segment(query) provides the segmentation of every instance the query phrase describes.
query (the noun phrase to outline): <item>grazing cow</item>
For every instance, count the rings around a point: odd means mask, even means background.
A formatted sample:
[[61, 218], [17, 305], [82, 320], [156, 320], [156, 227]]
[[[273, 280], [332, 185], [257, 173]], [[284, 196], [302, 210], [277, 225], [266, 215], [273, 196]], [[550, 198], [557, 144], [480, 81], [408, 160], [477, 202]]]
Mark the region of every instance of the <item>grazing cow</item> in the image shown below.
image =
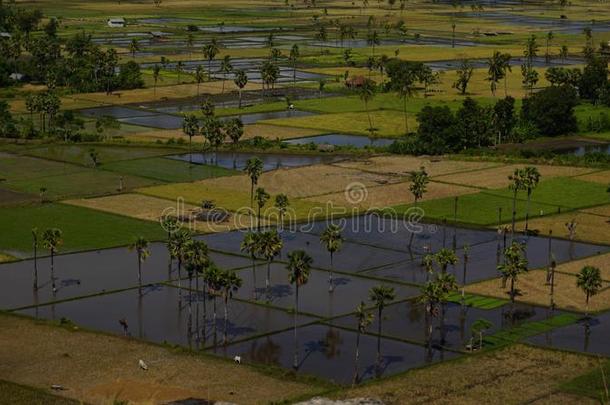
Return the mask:
[[129, 332], [128, 331], [128, 326], [127, 322], [125, 318], [121, 318], [123, 319], [119, 319], [119, 322], [121, 326], [123, 329], [124, 335], [127, 336]]
[[141, 358], [139, 361], [139, 366], [142, 370], [146, 371], [148, 370], [148, 366], [147, 365]]
[[234, 358], [234, 362], [237, 364], [241, 364], [241, 356], [236, 355]]

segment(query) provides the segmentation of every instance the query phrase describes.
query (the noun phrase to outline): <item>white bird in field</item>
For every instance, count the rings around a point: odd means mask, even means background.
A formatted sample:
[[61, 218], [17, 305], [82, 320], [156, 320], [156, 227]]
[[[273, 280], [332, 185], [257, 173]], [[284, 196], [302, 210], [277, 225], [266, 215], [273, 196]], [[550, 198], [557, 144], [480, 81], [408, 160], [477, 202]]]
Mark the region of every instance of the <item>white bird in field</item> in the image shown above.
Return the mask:
[[141, 359], [139, 361], [139, 367], [143, 370], [145, 371], [148, 370], [148, 367], [146, 363]]

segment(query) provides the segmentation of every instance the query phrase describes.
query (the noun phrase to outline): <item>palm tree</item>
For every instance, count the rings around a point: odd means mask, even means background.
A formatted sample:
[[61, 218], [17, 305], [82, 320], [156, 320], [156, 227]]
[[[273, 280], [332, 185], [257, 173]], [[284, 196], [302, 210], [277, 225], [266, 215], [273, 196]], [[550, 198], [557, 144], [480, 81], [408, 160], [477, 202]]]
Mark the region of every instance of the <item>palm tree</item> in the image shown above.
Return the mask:
[[[205, 242], [198, 240], [193, 240], [189, 245], [185, 256], [186, 266], [189, 278], [189, 291], [192, 291], [192, 283], [193, 275], [195, 278], [195, 289], [196, 295], [199, 295], [199, 276], [204, 276], [203, 279], [202, 295], [204, 312], [204, 325], [207, 318], [206, 301], [206, 294], [205, 271], [212, 263], [209, 254], [209, 250], [207, 245]], [[199, 340], [199, 334], [200, 330], [199, 325], [199, 305], [197, 305], [196, 321], [197, 327], [196, 325], [197, 340]], [[192, 304], [193, 299], [189, 299], [189, 331], [191, 330]]]
[[377, 285], [379, 286], [372, 287], [369, 293], [369, 300], [373, 302], [378, 312], [378, 331], [377, 354], [377, 362], [380, 363], [381, 361], [381, 345], [382, 321], [383, 320], [382, 315], [383, 310], [387, 304], [395, 299], [395, 292], [393, 287], [386, 286], [382, 285]]
[[213, 300], [213, 323], [214, 345], [216, 344], [217, 330], [217, 298], [222, 288], [221, 283], [221, 271], [216, 265], [212, 264], [206, 268], [204, 277], [210, 294]]
[[179, 296], [178, 307], [181, 308], [182, 306], [181, 281], [181, 272], [182, 266], [188, 254], [189, 248], [189, 244], [192, 243], [191, 233], [182, 229], [172, 234], [168, 245], [170, 252], [171, 256], [177, 259], [178, 263], [178, 280]]
[[160, 78], [160, 72], [161, 68], [156, 63], [153, 67], [152, 71], [154, 83], [153, 90], [155, 96], [156, 94], [156, 92], [157, 84]]
[[255, 194], [255, 198], [257, 206], [257, 230], [261, 231], [260, 230], [261, 226], [261, 211], [264, 206], [268, 200], [269, 200], [270, 196], [264, 189], [265, 188], [258, 187], [256, 190]]
[[591, 297], [595, 295], [601, 290], [602, 286], [602, 280], [601, 273], [599, 268], [592, 266], [588, 265], [583, 267], [577, 276], [577, 280], [576, 284], [585, 294], [586, 299], [585, 318], [588, 318], [589, 308], [589, 301]]
[[139, 50], [140, 52], [140, 48], [138, 40], [135, 38], [133, 38], [130, 43], [128, 47], [129, 50], [132, 55], [132, 58], [135, 59], [135, 55]]
[[192, 166], [192, 138], [198, 134], [200, 130], [198, 118], [193, 114], [188, 114], [184, 116], [182, 128], [184, 134], [188, 136], [189, 140], [189, 162]]
[[441, 269], [441, 274], [445, 274], [449, 265], [454, 265], [458, 263], [458, 258], [454, 251], [446, 248], [442, 248], [433, 256]]
[[329, 292], [332, 293], [334, 289], [333, 278], [333, 254], [340, 250], [342, 246], [343, 240], [340, 227], [335, 224], [330, 224], [324, 231], [321, 235], [320, 238], [321, 243], [323, 243], [330, 256], [329, 288]]
[[231, 60], [229, 55], [225, 55], [220, 65], [220, 70], [223, 75], [222, 85], [222, 89], [221, 94], [224, 94], [224, 90], [226, 78], [226, 75], [232, 71], [233, 67], [231, 63]]
[[50, 268], [51, 270], [51, 274], [52, 290], [54, 294], [57, 291], [55, 282], [54, 269], [54, 257], [62, 243], [63, 243], [62, 232], [59, 228], [48, 228], [43, 232], [42, 237], [42, 243], [44, 248], [48, 249], [50, 253], [51, 264]]
[[424, 304], [426, 317], [426, 333], [427, 339], [428, 355], [431, 356], [432, 344], [432, 319], [438, 314], [437, 306], [441, 299], [442, 292], [438, 283], [435, 281], [430, 280], [421, 287], [421, 294], [419, 301]]
[[182, 61], [178, 61], [176, 64], [175, 70], [177, 74], [177, 84], [181, 84], [181, 75], [184, 69], [184, 64]]
[[[225, 134], [228, 136], [232, 143], [234, 149], [237, 149], [238, 144], [240, 140], [244, 133], [244, 126], [242, 120], [239, 118], [233, 118], [225, 121], [223, 125]], [[236, 168], [236, 164], [235, 153], [233, 156], [233, 168]]]
[[545, 61], [547, 64], [549, 63], [551, 59], [550, 52], [550, 48], [552, 40], [554, 39], [554, 35], [552, 31], [550, 31], [547, 33], [546, 40], [546, 44]]
[[364, 79], [362, 86], [358, 90], [360, 100], [364, 102], [365, 108], [368, 118], [369, 125], [369, 129], [373, 129], [373, 125], [370, 112], [368, 107], [368, 103], [374, 98], [376, 89], [375, 83], [369, 79]]
[[289, 55], [289, 60], [292, 66], [293, 70], [293, 86], [297, 85], [296, 84], [296, 66], [300, 53], [299, 48], [297, 44], [294, 44], [291, 48]]
[[492, 56], [487, 62], [488, 66], [488, 73], [487, 80], [490, 82], [490, 86], [492, 94], [495, 98], [496, 92], [497, 84], [500, 80], [504, 78], [505, 72], [503, 62], [503, 56], [501, 52], [495, 51]]
[[148, 248], [149, 244], [148, 240], [141, 236], [138, 236], [128, 247], [130, 251], [136, 251], [138, 263], [138, 279], [139, 293], [141, 294], [142, 279], [141, 276], [141, 266], [143, 262], [147, 259], [150, 254], [150, 252]]
[[270, 270], [273, 259], [280, 254], [283, 247], [283, 241], [275, 228], [264, 232], [259, 233], [258, 254], [262, 257], [266, 259], [267, 263], [266, 287], [267, 295], [269, 295], [270, 289]]
[[523, 175], [524, 187], [527, 192], [527, 197], [525, 223], [525, 231], [527, 234], [528, 230], [529, 212], [530, 207], [531, 195], [534, 189], [538, 186], [541, 176], [541, 175], [537, 168], [532, 166], [528, 166], [523, 169]]
[[359, 380], [359, 352], [360, 336], [366, 332], [366, 328], [369, 326], [373, 319], [373, 314], [366, 311], [365, 303], [361, 302], [356, 309], [355, 315], [357, 322], [357, 330], [355, 352], [355, 369], [353, 379], [353, 385], [357, 384]]
[[298, 369], [298, 351], [297, 328], [299, 296], [299, 287], [305, 285], [308, 281], [311, 267], [313, 260], [304, 250], [296, 250], [288, 254], [288, 260], [287, 269], [289, 273], [289, 282], [295, 285], [295, 297], [294, 320], [294, 360], [293, 365], [294, 369]]
[[517, 242], [512, 242], [510, 246], [505, 249], [504, 256], [504, 262], [496, 267], [500, 272], [502, 274], [503, 280], [510, 280], [510, 296], [511, 302], [514, 306], [515, 298], [515, 285], [518, 279], [519, 275], [528, 271], [528, 262], [524, 255], [524, 246]]
[[264, 91], [265, 87], [273, 89], [275, 84], [279, 77], [279, 68], [275, 64], [268, 60], [266, 60], [261, 67], [261, 74], [263, 90], [263, 97], [265, 97]]
[[252, 209], [254, 205], [254, 189], [257, 184], [259, 179], [263, 172], [263, 163], [261, 159], [255, 156], [248, 159], [245, 166], [244, 170], [250, 178], [251, 182], [250, 205]]
[[261, 237], [262, 233], [250, 232], [246, 233], [240, 247], [241, 251], [246, 253], [250, 256], [251, 260], [252, 267], [253, 289], [253, 297], [256, 301], [257, 297], [256, 290], [256, 258], [260, 251]]
[[516, 206], [517, 196], [518, 192], [525, 189], [525, 185], [526, 183], [525, 178], [525, 174], [523, 169], [515, 169], [513, 174], [508, 177], [511, 182], [509, 188], [513, 193], [512, 215], [511, 224], [511, 242], [513, 241], [515, 229], [516, 215]]
[[200, 84], [205, 80], [206, 76], [205, 72], [202, 66], [198, 65], [196, 68], [194, 76], [197, 84], [197, 97], [199, 97], [200, 93]]
[[[411, 171], [408, 176], [410, 182], [409, 189], [412, 194], [414, 198], [414, 206], [417, 206], [418, 201], [421, 199], [427, 190], [427, 185], [429, 182], [429, 176], [427, 172], [423, 166], [417, 171]], [[415, 234], [411, 232], [409, 243], [409, 250], [411, 248]]]
[[208, 61], [208, 74], [210, 78], [212, 77], [211, 64], [214, 59], [219, 52], [220, 51], [218, 45], [218, 44], [215, 38], [211, 38], [213, 39], [209, 43], [204, 46], [202, 51], [203, 53], [204, 58]]
[[441, 345], [444, 345], [445, 341], [445, 336], [446, 332], [444, 323], [445, 317], [445, 304], [450, 294], [458, 289], [457, 281], [454, 275], [445, 273], [438, 274], [435, 282], [437, 283], [439, 291], [439, 303], [441, 310], [440, 318], [441, 318], [440, 330], [441, 332]]
[[284, 226], [284, 217], [287, 211], [287, 209], [290, 203], [287, 195], [282, 193], [276, 195], [274, 203], [274, 207], [277, 209], [279, 216], [278, 220], [279, 220], [278, 229], [282, 230]]
[[39, 234], [38, 230], [35, 226], [31, 231], [32, 236], [33, 240], [34, 266], [33, 279], [33, 288], [35, 292], [38, 288], [38, 278], [37, 255], [37, 251], [39, 243]]
[[403, 110], [405, 126], [405, 135], [409, 134], [408, 118], [407, 111], [407, 104], [408, 98], [414, 96], [417, 92], [415, 85], [415, 80], [412, 74], [404, 74], [400, 80], [400, 84], [397, 89], [399, 97], [403, 100]]
[[368, 33], [367, 36], [367, 44], [372, 47], [372, 54], [374, 57], [375, 51], [375, 46], [380, 44], [380, 38], [378, 33], [376, 30], [372, 30], [374, 31]]
[[227, 339], [228, 331], [229, 303], [229, 299], [232, 298], [234, 292], [237, 292], [242, 285], [242, 280], [235, 272], [231, 270], [221, 272], [220, 279], [221, 294], [224, 300], [224, 332], [223, 343], [225, 346], [228, 342], [228, 337]]
[[242, 107], [242, 93], [248, 82], [248, 77], [245, 71], [241, 69], [235, 71], [234, 84], [238, 87], [239, 95], [239, 101], [238, 108], [241, 109]]
[[480, 350], [483, 346], [483, 335], [485, 331], [486, 330], [490, 329], [493, 325], [491, 322], [483, 318], [476, 320], [472, 325], [471, 328], [473, 335], [477, 334], [479, 338], [479, 348]]

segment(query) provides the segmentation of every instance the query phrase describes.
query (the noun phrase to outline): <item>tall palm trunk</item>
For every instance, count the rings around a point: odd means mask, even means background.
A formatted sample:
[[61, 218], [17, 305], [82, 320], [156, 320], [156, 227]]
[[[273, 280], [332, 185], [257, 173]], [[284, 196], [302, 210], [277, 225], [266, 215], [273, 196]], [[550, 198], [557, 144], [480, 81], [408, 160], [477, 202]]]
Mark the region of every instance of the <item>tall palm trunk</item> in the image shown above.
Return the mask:
[[331, 292], [331, 294], [334, 290], [333, 279], [333, 252], [330, 252], [330, 263], [329, 282], [329, 292]]
[[56, 286], [54, 272], [54, 249], [51, 249], [50, 253], [51, 263], [51, 273], [52, 289], [54, 295], [56, 291]]
[[528, 189], [527, 194], [526, 210], [525, 219], [525, 232], [527, 235], [528, 229], [529, 213], [531, 197], [531, 189]]
[[377, 347], [377, 364], [379, 365], [381, 361], [381, 342], [382, 322], [382, 309], [383, 308], [379, 307], [378, 312], [378, 326]]
[[356, 338], [355, 359], [354, 360], [354, 372], [352, 384], [356, 385], [358, 381], [359, 369], [359, 352], [360, 336], [361, 334], [359, 329], [356, 336]]
[[217, 300], [216, 293], [214, 293], [213, 298], [213, 338], [214, 346], [216, 346], [217, 342]]
[[229, 302], [229, 298], [228, 293], [227, 293], [224, 298], [224, 334], [223, 343], [225, 346], [228, 342], [228, 336], [227, 338], [228, 330], [228, 324], [229, 308], [228, 310]]
[[404, 100], [403, 108], [404, 114], [405, 132], [406, 136], [409, 132], [408, 120], [407, 109], [407, 98], [405, 95]]
[[267, 266], [266, 283], [266, 288], [268, 294], [270, 287], [270, 272], [271, 260], [270, 258], [267, 262]]
[[253, 256], [251, 257], [252, 263], [252, 271], [253, 289], [252, 287], [253, 299], [256, 300], [257, 298], [257, 294], [256, 290], [257, 286], [256, 279], [256, 266], [254, 257]]
[[298, 345], [297, 324], [298, 312], [299, 288], [298, 281], [294, 284], [296, 285], [295, 300], [294, 323], [294, 356], [293, 367], [295, 370], [298, 369]]
[[240, 86], [239, 91], [239, 99], [238, 108], [241, 109], [242, 107], [242, 89]]
[[511, 244], [512, 244], [514, 237], [515, 228], [516, 216], [516, 207], [517, 193], [517, 189], [515, 189], [513, 193], [513, 204], [512, 208], [511, 229]]
[[37, 258], [37, 244], [35, 241], [33, 246], [34, 252], [34, 263], [33, 282], [33, 289], [35, 292], [38, 288], [38, 277]]
[[[141, 271], [141, 254], [139, 251], [137, 255], [138, 263], [138, 282], [139, 288], [140, 290], [142, 286]], [[141, 294], [141, 291], [140, 292]]]
[[181, 310], [182, 304], [182, 298], [181, 279], [181, 267], [182, 261], [180, 257], [178, 259], [178, 281], [179, 295], [178, 306], [179, 310]]

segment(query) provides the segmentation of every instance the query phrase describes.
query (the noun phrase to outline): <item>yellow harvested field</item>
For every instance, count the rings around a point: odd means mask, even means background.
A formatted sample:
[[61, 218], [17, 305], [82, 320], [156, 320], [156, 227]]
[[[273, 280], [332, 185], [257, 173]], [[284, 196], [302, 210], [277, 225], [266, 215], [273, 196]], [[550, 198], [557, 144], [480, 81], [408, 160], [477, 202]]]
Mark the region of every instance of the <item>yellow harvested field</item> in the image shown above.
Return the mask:
[[397, 404], [484, 404], [499, 403], [506, 404], [529, 403], [551, 395], [557, 391], [560, 383], [570, 380], [594, 369], [598, 363], [596, 358], [577, 354], [550, 350], [521, 345], [514, 345], [506, 348], [476, 355], [465, 356], [455, 361], [450, 361], [429, 367], [410, 371], [404, 374], [342, 392], [341, 397], [352, 398], [357, 397], [378, 398], [386, 403]]
[[[125, 104], [152, 101], [156, 101], [166, 99], [173, 99], [193, 97], [197, 97], [197, 84], [180, 84], [182, 85], [162, 86], [155, 88], [149, 88], [118, 91], [108, 95], [104, 92], [90, 93], [85, 93], [78, 95], [79, 99], [100, 103], [115, 104]], [[211, 94], [220, 94], [222, 90], [222, 81], [214, 81], [200, 84], [200, 95]], [[236, 87], [232, 81], [225, 82], [225, 92], [236, 91]], [[256, 89], [260, 86], [250, 82], [245, 88], [245, 90], [251, 90]]]
[[157, 222], [164, 216], [183, 217], [182, 226], [192, 231], [205, 233], [220, 232], [251, 227], [254, 219], [247, 215], [233, 214], [226, 222], [216, 223], [196, 220], [194, 216], [197, 211], [197, 206], [183, 201], [158, 198], [140, 194], [123, 194], [114, 196], [86, 199], [81, 199], [64, 201], [64, 203], [127, 216], [139, 219]]
[[250, 139], [258, 136], [264, 138], [273, 140], [278, 139], [282, 139], [299, 138], [318, 135], [322, 134], [323, 132], [318, 130], [292, 127], [288, 127], [260, 124], [253, 124], [244, 126], [244, 134], [243, 139]]
[[[436, 178], [435, 180], [456, 184], [466, 185], [475, 187], [495, 189], [506, 187], [510, 184], [509, 176], [513, 174], [514, 170], [525, 167], [527, 165], [508, 165], [504, 166], [486, 169], [471, 173], [461, 173], [442, 176]], [[562, 166], [535, 165], [538, 169], [543, 179], [555, 177], [569, 177], [591, 172], [592, 169], [574, 167]]]
[[[285, 193], [290, 197], [307, 197], [344, 191], [349, 185], [355, 182], [361, 183], [368, 187], [398, 181], [393, 177], [372, 173], [363, 173], [357, 170], [343, 168], [331, 165], [314, 165], [296, 168], [286, 168], [265, 172], [259, 179], [257, 187], [261, 187], [271, 194]], [[243, 175], [208, 179], [197, 182], [207, 187], [228, 188], [232, 190], [243, 190], [249, 192], [251, 186], [249, 176]]]
[[[104, 105], [104, 103], [99, 101], [81, 99], [80, 95], [75, 97], [73, 96], [60, 97], [61, 104], [61, 108], [67, 110], [79, 109], [88, 108], [98, 107]], [[26, 113], [27, 111], [25, 103], [25, 98], [21, 98], [9, 102], [9, 105], [12, 112], [21, 113]]]
[[600, 269], [603, 279], [610, 281], [610, 254], [602, 254], [574, 261], [557, 266], [557, 271], [566, 273], [575, 274], [579, 273], [583, 267], [588, 265], [597, 267]]
[[[311, 385], [293, 381], [289, 378], [278, 379], [261, 373], [245, 365], [236, 365], [232, 362], [204, 354], [188, 354], [126, 338], [62, 328], [37, 321], [2, 314], [0, 318], [0, 343], [3, 349], [0, 355], [0, 378], [46, 390], [53, 384], [60, 384], [68, 389], [59, 393], [85, 403], [99, 405], [113, 404], [120, 400], [134, 404], [154, 404], [171, 402], [189, 397], [204, 398], [242, 404], [262, 404], [271, 401], [277, 402], [304, 395], [314, 395], [321, 389]], [[143, 373], [138, 367], [138, 359], [144, 359], [149, 365], [149, 370]]]
[[583, 212], [584, 212], [597, 215], [602, 216], [610, 217], [610, 205], [603, 205], [605, 206], [601, 206], [589, 208], [581, 210]]
[[607, 171], [599, 171], [581, 176], [578, 177], [579, 180], [583, 180], [600, 183], [605, 185], [609, 185], [610, 187], [610, 170], [605, 170]]
[[[576, 228], [575, 240], [600, 243], [610, 244], [610, 218], [608, 217], [587, 213], [591, 210], [585, 211], [577, 211], [563, 214], [532, 219], [529, 223], [529, 229], [534, 230], [538, 230], [542, 234], [548, 234], [549, 230], [553, 230], [553, 235], [564, 238], [569, 238], [569, 233], [566, 224], [575, 221], [577, 225]], [[517, 223], [517, 229], [524, 229], [524, 221]]]
[[[358, 199], [355, 201], [347, 197], [345, 192], [340, 192], [307, 198], [305, 200], [323, 203], [331, 202], [336, 205], [342, 206], [355, 207], [361, 209], [385, 208], [390, 206], [413, 203], [414, 199], [410, 191], [408, 183], [403, 182], [391, 184], [371, 187], [367, 188], [365, 193], [366, 197], [362, 200]], [[423, 201], [478, 192], [478, 190], [472, 188], [433, 182], [429, 182]]]
[[[185, 141], [188, 141], [188, 137], [186, 137], [181, 129], [161, 129], [155, 130], [136, 132], [124, 135], [125, 139], [132, 140], [138, 142], [155, 142], [158, 140], [162, 141], [166, 141], [170, 139], [177, 139], [184, 138]], [[197, 136], [192, 139], [192, 143], [203, 143], [204, 138], [200, 136]]]
[[446, 174], [474, 170], [498, 166], [498, 163], [459, 161], [439, 158], [433, 160], [424, 157], [402, 156], [378, 156], [373, 158], [346, 161], [335, 164], [337, 166], [361, 170], [368, 172], [380, 173], [384, 174], [404, 176], [411, 171], [418, 170], [421, 166], [425, 167], [429, 175], [433, 177]]
[[0, 263], [5, 262], [11, 261], [14, 260], [14, 257], [11, 256], [6, 254], [0, 253]]
[[[546, 284], [546, 270], [533, 270], [519, 277], [516, 286], [520, 293], [516, 298], [517, 301], [538, 305], [550, 305], [550, 286]], [[585, 312], [585, 295], [576, 285], [576, 276], [570, 274], [556, 273], [554, 295], [555, 304], [558, 308], [567, 310]], [[507, 299], [509, 296], [508, 282], [506, 288], [501, 288], [501, 279], [495, 279], [471, 285], [466, 287], [466, 292]], [[600, 311], [610, 308], [610, 282], [604, 282], [602, 291], [590, 299], [589, 309], [592, 311]]]

